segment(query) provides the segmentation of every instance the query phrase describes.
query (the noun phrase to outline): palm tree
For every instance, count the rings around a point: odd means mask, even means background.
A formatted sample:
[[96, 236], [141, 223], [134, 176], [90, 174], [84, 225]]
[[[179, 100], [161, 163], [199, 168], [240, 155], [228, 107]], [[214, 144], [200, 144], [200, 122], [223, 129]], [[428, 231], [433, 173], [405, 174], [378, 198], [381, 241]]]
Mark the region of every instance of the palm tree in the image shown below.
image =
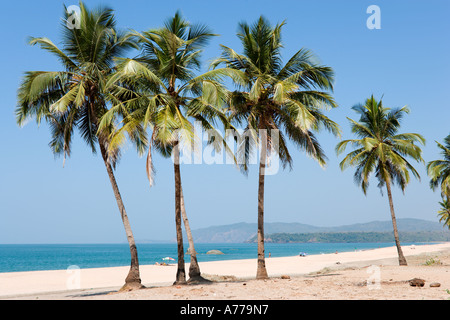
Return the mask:
[[438, 221], [442, 222], [444, 226], [447, 226], [450, 230], [450, 201], [448, 197], [447, 198], [443, 198], [442, 202], [439, 202], [440, 206], [441, 204], [441, 208], [438, 212], [438, 216], [440, 217], [440, 220]]
[[399, 238], [392, 197], [391, 185], [397, 184], [403, 192], [410, 180], [409, 171], [415, 177], [420, 179], [418, 172], [405, 158], [410, 157], [419, 162], [423, 162], [421, 148], [415, 142], [425, 145], [425, 139], [417, 133], [398, 133], [402, 117], [410, 111], [405, 107], [394, 109], [385, 108], [382, 103], [372, 96], [363, 103], [351, 108], [361, 116], [359, 122], [349, 119], [352, 132], [360, 139], [344, 140], [337, 144], [336, 151], [338, 155], [345, 151], [348, 144], [353, 145], [356, 149], [346, 155], [340, 164], [341, 171], [350, 166], [356, 167], [354, 178], [355, 182], [360, 185], [365, 195], [369, 184], [369, 177], [374, 172], [380, 189], [385, 186], [388, 195], [395, 240], [398, 253], [400, 265], [408, 265], [402, 251]]
[[258, 197], [258, 227], [257, 232], [258, 254], [256, 279], [264, 279], [268, 277], [265, 264], [264, 243], [264, 192], [266, 164], [269, 156], [273, 154], [278, 156], [284, 168], [288, 164], [292, 169], [292, 159], [288, 149], [285, 135], [300, 149], [304, 151], [322, 166], [326, 164], [326, 157], [314, 133], [324, 128], [336, 135], [340, 134], [339, 126], [324, 115], [323, 111], [337, 106], [331, 95], [327, 92], [333, 89], [333, 72], [331, 68], [319, 65], [314, 55], [308, 49], [302, 49], [297, 52], [283, 65], [281, 55], [282, 44], [281, 39], [281, 32], [284, 22], [273, 27], [264, 17], [260, 17], [251, 27], [245, 22], [239, 24], [237, 35], [243, 47], [243, 54], [239, 54], [234, 50], [222, 44], [222, 55], [211, 63], [212, 69], [223, 64], [227, 70], [241, 71], [243, 75], [232, 73], [233, 81], [237, 86], [237, 90], [231, 93], [229, 100], [229, 116], [238, 124], [244, 127], [243, 135], [249, 138], [242, 139], [238, 149], [243, 171], [247, 172], [249, 159], [256, 146], [260, 145]]
[[123, 289], [142, 288], [141, 283], [137, 250], [130, 224], [113, 171], [120, 155], [119, 149], [109, 148], [108, 131], [112, 128], [105, 128], [101, 133], [97, 132], [99, 120], [109, 109], [105, 97], [105, 87], [107, 76], [112, 72], [114, 57], [123, 55], [126, 49], [132, 47], [133, 43], [126, 34], [121, 33], [116, 30], [116, 22], [113, 11], [107, 8], [101, 8], [91, 11], [80, 1], [79, 28], [68, 28], [66, 22], [70, 15], [65, 9], [65, 20], [63, 24], [63, 43], [61, 49], [47, 38], [31, 38], [30, 45], [38, 44], [43, 49], [55, 55], [62, 63], [64, 70], [52, 72], [42, 71], [31, 71], [26, 73], [18, 91], [18, 104], [16, 108], [17, 123], [22, 126], [28, 118], [35, 117], [38, 123], [44, 120], [48, 122], [52, 133], [52, 138], [50, 146], [55, 154], [64, 154], [64, 158], [71, 155], [71, 143], [74, 130], [78, 129], [82, 137], [89, 146], [94, 154], [98, 145], [110, 180], [125, 230], [130, 249], [131, 259], [131, 265]]
[[438, 146], [441, 150], [441, 155], [443, 156], [443, 160], [436, 160], [432, 161], [427, 164], [427, 172], [431, 179], [430, 182], [430, 187], [434, 190], [440, 186], [441, 190], [442, 197], [450, 197], [450, 133], [444, 140], [444, 144], [440, 144], [439, 142], [436, 142]]
[[[196, 76], [194, 72], [200, 68], [200, 53], [207, 42], [214, 34], [204, 25], [191, 24], [182, 18], [178, 11], [174, 16], [166, 22], [164, 27], [140, 33], [133, 33], [143, 48], [142, 55], [135, 59], [123, 59], [119, 61], [116, 73], [110, 79], [108, 86], [115, 86], [115, 105], [104, 118], [104, 124], [107, 128], [114, 120], [116, 115], [121, 115], [123, 125], [114, 135], [111, 143], [120, 145], [124, 140], [124, 134], [139, 135], [134, 131], [141, 124], [152, 129], [147, 158], [147, 174], [151, 185], [153, 168], [151, 151], [154, 148], [166, 157], [172, 156], [174, 160], [175, 194], [175, 215], [178, 255], [178, 266], [175, 284], [186, 284], [183, 242], [181, 223], [182, 216], [185, 223], [191, 257], [189, 272], [190, 281], [203, 281], [197, 259], [193, 241], [184, 206], [184, 198], [182, 192], [180, 166], [180, 149], [192, 144], [195, 140], [193, 126], [189, 118], [199, 121], [204, 129], [219, 135], [215, 127], [215, 121], [218, 117], [227, 126], [226, 118], [221, 109], [227, 92], [220, 81], [227, 73], [223, 70], [215, 70]], [[211, 140], [215, 148], [221, 148], [220, 142]]]
[[427, 171], [430, 178], [430, 187], [434, 190], [439, 187], [441, 190], [442, 202], [439, 202], [442, 208], [438, 211], [438, 215], [440, 218], [439, 222], [443, 222], [444, 226], [448, 226], [450, 228], [450, 161], [450, 133], [444, 140], [444, 144], [440, 144], [440, 143], [436, 141], [437, 145], [441, 150], [441, 155], [443, 156], [443, 160], [436, 160], [432, 161], [427, 164]]

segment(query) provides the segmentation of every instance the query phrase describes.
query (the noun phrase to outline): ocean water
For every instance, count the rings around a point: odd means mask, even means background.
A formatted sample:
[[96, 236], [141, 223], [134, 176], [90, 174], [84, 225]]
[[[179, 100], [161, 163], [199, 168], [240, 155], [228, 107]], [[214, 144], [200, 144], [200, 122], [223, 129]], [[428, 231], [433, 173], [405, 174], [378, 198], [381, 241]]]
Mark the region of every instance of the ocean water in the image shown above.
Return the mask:
[[[128, 266], [130, 262], [130, 252], [127, 244], [33, 244], [29, 245], [23, 244], [0, 244], [0, 272], [13, 272], [47, 270], [64, 270], [73, 265], [83, 268], [94, 268], [105, 267]], [[308, 255], [339, 252], [357, 251], [392, 246], [393, 243], [291, 243], [283, 244], [265, 243], [265, 256], [278, 257], [295, 256], [302, 252]], [[209, 244], [199, 243], [195, 245], [198, 262], [210, 261], [244, 259], [257, 258], [257, 245], [253, 243], [228, 243], [224, 244], [208, 243]], [[137, 244], [140, 265], [160, 263], [164, 262], [163, 258], [168, 257], [177, 258], [177, 248], [175, 243], [163, 244]], [[224, 255], [211, 255], [205, 253], [213, 249], [222, 251]], [[190, 256], [185, 254], [185, 261], [190, 262]], [[187, 250], [189, 245], [185, 244], [183, 249]], [[176, 260], [169, 262], [176, 264]], [[406, 243], [404, 245], [411, 245]]]

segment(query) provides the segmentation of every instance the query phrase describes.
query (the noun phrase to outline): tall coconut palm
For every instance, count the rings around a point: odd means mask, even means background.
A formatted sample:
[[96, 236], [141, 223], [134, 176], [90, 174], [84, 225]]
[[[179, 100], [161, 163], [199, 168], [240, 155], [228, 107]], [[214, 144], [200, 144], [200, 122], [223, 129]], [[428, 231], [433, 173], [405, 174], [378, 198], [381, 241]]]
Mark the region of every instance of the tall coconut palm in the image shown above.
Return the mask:
[[436, 142], [438, 146], [441, 150], [441, 154], [444, 159], [431, 161], [427, 165], [427, 171], [430, 178], [430, 187], [434, 190], [440, 186], [442, 197], [450, 197], [450, 133], [444, 140], [444, 144]]
[[233, 74], [233, 81], [237, 86], [237, 90], [231, 93], [228, 103], [230, 117], [245, 128], [242, 141], [239, 147], [239, 162], [245, 172], [248, 168], [248, 163], [257, 145], [260, 145], [258, 196], [258, 220], [257, 234], [258, 254], [256, 279], [264, 279], [268, 277], [265, 264], [264, 241], [264, 190], [266, 165], [269, 155], [277, 155], [282, 163], [283, 167], [292, 166], [292, 159], [286, 143], [287, 137], [300, 149], [304, 151], [322, 166], [326, 164], [326, 157], [314, 133], [323, 128], [338, 136], [340, 132], [338, 125], [324, 115], [323, 111], [337, 106], [330, 93], [333, 88], [333, 71], [330, 67], [319, 65], [314, 55], [308, 49], [302, 49], [297, 52], [283, 65], [281, 53], [282, 46], [281, 33], [284, 22], [273, 26], [264, 17], [260, 17], [254, 24], [250, 25], [244, 22], [239, 24], [237, 35], [242, 45], [242, 55], [222, 44], [222, 55], [211, 63], [213, 68], [223, 65], [226, 69], [241, 71], [245, 75]]
[[113, 58], [124, 54], [133, 44], [127, 35], [116, 30], [116, 22], [113, 11], [107, 8], [100, 8], [96, 10], [88, 10], [84, 4], [80, 1], [79, 27], [69, 28], [68, 20], [73, 18], [66, 9], [63, 24], [63, 40], [61, 49], [47, 38], [31, 38], [30, 45], [38, 44], [43, 49], [55, 55], [63, 65], [63, 71], [33, 71], [27, 72], [22, 80], [18, 93], [18, 103], [16, 109], [17, 123], [24, 126], [26, 120], [31, 117], [35, 117], [38, 123], [44, 120], [48, 122], [52, 133], [52, 139], [50, 145], [54, 153], [70, 156], [73, 132], [78, 129], [82, 137], [95, 154], [98, 146], [110, 180], [125, 230], [131, 254], [131, 265], [123, 289], [138, 288], [142, 287], [141, 283], [137, 250], [130, 224], [114, 174], [114, 169], [119, 155], [119, 149], [109, 149], [113, 152], [106, 153], [109, 147], [108, 132], [111, 128], [105, 128], [101, 133], [97, 132], [99, 120], [108, 110], [108, 105], [105, 98], [105, 86], [108, 75], [111, 74], [114, 65]]
[[350, 166], [356, 167], [354, 178], [355, 182], [360, 185], [365, 195], [369, 184], [370, 175], [374, 173], [380, 189], [386, 187], [388, 196], [396, 246], [400, 265], [408, 265], [403, 253], [400, 244], [392, 196], [391, 186], [397, 184], [403, 192], [410, 181], [410, 171], [416, 178], [420, 179], [419, 172], [407, 161], [406, 157], [410, 157], [418, 162], [423, 162], [421, 148], [415, 143], [425, 144], [425, 139], [418, 133], [398, 133], [404, 115], [409, 113], [409, 108], [405, 107], [394, 109], [385, 108], [382, 103], [372, 96], [363, 103], [351, 108], [361, 116], [358, 122], [350, 119], [352, 133], [356, 135], [359, 139], [344, 140], [337, 144], [336, 149], [337, 154], [344, 152], [348, 144], [353, 145], [356, 149], [346, 155], [339, 165], [342, 170]]
[[[151, 152], [154, 147], [166, 157], [172, 156], [174, 160], [175, 194], [175, 217], [178, 252], [178, 266], [175, 284], [186, 283], [183, 242], [181, 223], [182, 216], [185, 223], [191, 257], [189, 272], [190, 281], [203, 281], [197, 260], [193, 240], [185, 211], [182, 192], [180, 166], [180, 150], [194, 142], [194, 127], [189, 118], [199, 121], [203, 128], [213, 132], [215, 136], [220, 136], [215, 128], [215, 120], [219, 119], [227, 126], [226, 118], [221, 109], [227, 93], [220, 81], [228, 73], [223, 70], [210, 71], [197, 76], [194, 74], [200, 67], [200, 54], [207, 41], [215, 35], [205, 26], [192, 24], [182, 18], [178, 11], [162, 28], [150, 30], [142, 33], [133, 32], [143, 49], [142, 55], [135, 59], [123, 59], [119, 61], [116, 73], [110, 79], [109, 84], [115, 93], [115, 106], [104, 118], [105, 126], [109, 126], [114, 120], [114, 115], [121, 115], [123, 126], [114, 134], [113, 143], [122, 144], [126, 133], [134, 135], [135, 129], [141, 124], [152, 129], [147, 158], [147, 176], [152, 182], [152, 157]], [[219, 140], [211, 141], [216, 149], [221, 147]]]

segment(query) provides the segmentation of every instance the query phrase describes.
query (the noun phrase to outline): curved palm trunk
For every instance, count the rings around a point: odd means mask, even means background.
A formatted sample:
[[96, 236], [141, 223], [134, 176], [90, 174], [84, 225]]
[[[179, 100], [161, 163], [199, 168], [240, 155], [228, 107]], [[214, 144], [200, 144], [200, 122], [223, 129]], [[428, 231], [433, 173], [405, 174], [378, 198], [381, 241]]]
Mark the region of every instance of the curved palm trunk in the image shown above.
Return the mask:
[[181, 213], [185, 228], [189, 245], [190, 262], [189, 273], [189, 283], [202, 281], [203, 282], [210, 282], [201, 276], [200, 268], [198, 264], [193, 238], [186, 212], [185, 208], [183, 191], [180, 185], [181, 196], [180, 201], [181, 199]]
[[173, 149], [174, 155], [174, 165], [175, 187], [175, 212], [176, 234], [177, 240], [178, 262], [178, 267], [174, 284], [186, 284], [186, 279], [185, 266], [184, 255], [183, 240], [181, 222], [181, 179], [179, 159], [179, 153], [178, 142], [176, 142]]
[[139, 267], [138, 255], [136, 246], [134, 238], [129, 221], [115, 177], [110, 163], [108, 160], [106, 151], [103, 145], [99, 143], [101, 152], [107, 171], [113, 190], [116, 200], [121, 216], [130, 249], [131, 259], [131, 263], [129, 272], [125, 280], [125, 285], [120, 289], [123, 290], [137, 289], [145, 287], [141, 283]]
[[399, 265], [404, 266], [402, 265], [406, 266], [407, 262], [403, 254], [402, 249], [400, 243], [399, 237], [396, 220], [395, 215], [393, 202], [390, 184], [389, 182], [386, 182], [386, 186], [389, 200], [391, 215], [394, 232], [394, 236], [397, 249], [399, 258]]
[[264, 192], [265, 174], [266, 152], [266, 142], [263, 142], [261, 146], [260, 164], [259, 171], [258, 199], [258, 217], [257, 228], [258, 226], [257, 235], [258, 256], [257, 261], [257, 272], [256, 279], [267, 279], [268, 276], [265, 264], [264, 234]]

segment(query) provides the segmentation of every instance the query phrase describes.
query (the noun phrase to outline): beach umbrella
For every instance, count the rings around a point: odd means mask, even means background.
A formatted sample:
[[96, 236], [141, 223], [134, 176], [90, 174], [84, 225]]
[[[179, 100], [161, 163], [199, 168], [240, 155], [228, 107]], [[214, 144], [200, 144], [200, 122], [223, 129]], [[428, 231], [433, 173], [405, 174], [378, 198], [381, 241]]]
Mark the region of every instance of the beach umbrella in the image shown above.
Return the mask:
[[166, 258], [162, 258], [162, 260], [171, 260], [175, 261], [175, 259], [170, 257], [164, 257]]

